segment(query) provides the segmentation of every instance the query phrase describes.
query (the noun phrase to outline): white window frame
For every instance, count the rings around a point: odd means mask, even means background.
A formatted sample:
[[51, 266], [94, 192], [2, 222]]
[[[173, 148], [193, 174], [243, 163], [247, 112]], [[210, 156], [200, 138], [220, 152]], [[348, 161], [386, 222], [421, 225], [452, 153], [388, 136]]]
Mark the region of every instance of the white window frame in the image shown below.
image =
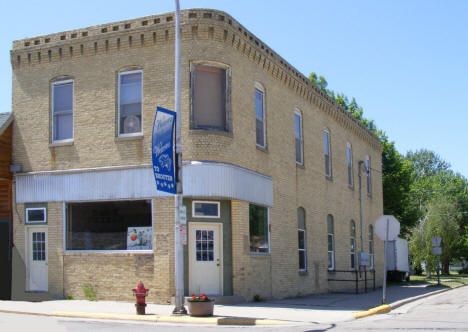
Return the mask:
[[[190, 76], [191, 74], [190, 82], [191, 86], [190, 93], [190, 130], [203, 131], [226, 133], [230, 134], [232, 133], [231, 112], [231, 67], [227, 64], [211, 61], [196, 60], [190, 62]], [[209, 66], [225, 70], [226, 74], [225, 80], [225, 119], [226, 123], [224, 129], [213, 129], [207, 128], [195, 127], [194, 122], [195, 114], [193, 96], [194, 96], [195, 82], [195, 72], [197, 66]]]
[[[331, 138], [330, 131], [326, 128], [323, 132], [324, 147], [324, 151], [325, 171], [325, 176], [328, 178], [332, 178], [332, 168], [331, 147], [331, 142], [330, 144]], [[328, 168], [326, 162], [328, 156]], [[325, 136], [327, 139], [326, 144], [325, 141]]]
[[[135, 70], [123, 70], [118, 73], [118, 80], [117, 84], [118, 88], [117, 103], [118, 110], [117, 115], [118, 116], [117, 123], [117, 136], [120, 137], [143, 136], [143, 96], [144, 84], [143, 86], [144, 78], [144, 74], [142, 69], [137, 69]], [[141, 115], [140, 126], [140, 131], [133, 133], [120, 133], [120, 124], [121, 120], [120, 107], [120, 100], [121, 80], [121, 76], [135, 73], [141, 73], [141, 106], [140, 111]]]
[[352, 147], [350, 143], [348, 142], [347, 141], [346, 154], [347, 171], [348, 183], [348, 187], [353, 188], [354, 186], [354, 181], [353, 164], [353, 160]]
[[[303, 124], [302, 113], [299, 109], [295, 109], [294, 112], [294, 136], [295, 138], [294, 151], [296, 163], [298, 165], [304, 166], [304, 149], [303, 144], [304, 146], [303, 129]], [[299, 131], [300, 137], [301, 157], [301, 161], [297, 161], [296, 146], [296, 141], [295, 120], [295, 116], [297, 115], [299, 116], [300, 126], [300, 133]]]
[[299, 271], [307, 271], [307, 241], [306, 224], [305, 226], [306, 220], [305, 209], [302, 208], [304, 212], [304, 228], [299, 228], [299, 222], [298, 225], [298, 232], [302, 232], [304, 240], [303, 239], [304, 244], [304, 248], [303, 249], [299, 248], [299, 242], [298, 245], [298, 251], [301, 252], [301, 251], [304, 252], [304, 268], [300, 268], [300, 265], [299, 267]]
[[[259, 83], [255, 82], [254, 92], [259, 91], [262, 95], [262, 115], [263, 135], [263, 139], [264, 145], [259, 145], [256, 138], [256, 145], [262, 149], [266, 149], [267, 144], [266, 139], [267, 138], [266, 131], [266, 118], [265, 109], [266, 111], [265, 102], [265, 90], [263, 86]], [[256, 110], [257, 107], [256, 102], [256, 97], [254, 101], [255, 105], [255, 117], [257, 121]]]
[[370, 269], [374, 269], [374, 227], [371, 225], [369, 225], [368, 230], [369, 251], [369, 265]]
[[[219, 219], [220, 217], [220, 202], [218, 201], [207, 201], [199, 200], [195, 200], [193, 201], [192, 202], [192, 217], [195, 218], [206, 218]], [[200, 203], [204, 204], [208, 203], [209, 204], [213, 204], [217, 205], [217, 214], [218, 215], [214, 216], [196, 215], [195, 210], [195, 205], [196, 203]]]
[[[332, 218], [333, 232], [331, 233], [328, 232], [328, 214], [327, 216], [327, 248], [328, 254], [332, 253], [331, 254], [332, 259], [331, 260], [332, 264], [328, 268], [330, 271], [335, 269], [335, 250], [334, 231], [335, 227], [334, 226], [334, 219], [332, 215], [330, 215]], [[328, 239], [331, 234], [332, 242], [332, 250], [328, 250]], [[327, 260], [328, 262], [328, 258], [327, 256]]]
[[[46, 207], [32, 207], [30, 208], [26, 208], [25, 211], [25, 223], [28, 224], [43, 224], [47, 223], [47, 211]], [[29, 219], [28, 212], [32, 210], [42, 210], [44, 214], [44, 220], [38, 221], [29, 221]]]
[[[265, 208], [267, 209], [267, 226], [268, 246], [268, 251], [266, 252], [254, 252], [250, 250], [250, 230], [249, 233], [249, 254], [252, 255], [270, 255], [271, 247], [271, 243], [270, 224], [270, 208], [267, 206], [261, 205], [259, 204], [249, 203], [249, 207], [251, 205], [253, 205]], [[250, 220], [250, 215], [249, 218]], [[250, 228], [250, 223], [249, 226]]]
[[367, 188], [367, 195], [370, 196], [372, 195], [372, 189], [371, 170], [371, 163], [370, 158], [367, 154], [365, 161], [365, 164]]
[[[352, 269], [356, 269], [356, 224], [353, 219], [350, 222], [350, 255], [352, 258], [351, 270]], [[352, 246], [351, 244], [352, 242]]]
[[[61, 142], [59, 143], [73, 142], [74, 138], [74, 107], [75, 109], [74, 102], [75, 101], [74, 94], [74, 80], [72, 79], [67, 79], [63, 80], [59, 80], [52, 82], [51, 101], [51, 112], [52, 114], [51, 119], [52, 117], [51, 124], [51, 142], [54, 143]], [[59, 139], [57, 140], [54, 138], [55, 134], [55, 121], [54, 102], [55, 86], [63, 85], [66, 84], [70, 84], [68, 83], [72, 83], [72, 108], [71, 112], [72, 116], [72, 133], [71, 138], [63, 139]]]

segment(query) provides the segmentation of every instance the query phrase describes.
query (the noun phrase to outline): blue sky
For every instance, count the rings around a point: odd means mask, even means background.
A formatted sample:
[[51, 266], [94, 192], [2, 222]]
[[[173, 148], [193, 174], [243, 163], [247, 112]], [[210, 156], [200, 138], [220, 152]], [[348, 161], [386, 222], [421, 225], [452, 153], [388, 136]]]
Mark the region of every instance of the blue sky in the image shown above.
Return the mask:
[[[433, 150], [452, 165], [453, 169], [468, 178], [468, 104], [466, 100], [468, 96], [468, 1], [408, 0], [303, 1], [253, 0], [222, 1], [218, 0], [180, 0], [182, 8], [212, 8], [226, 11], [306, 76], [313, 71], [325, 77], [331, 89], [356, 98], [368, 118], [375, 120], [377, 126], [385, 131], [401, 153], [422, 148]], [[19, 2], [0, 0], [0, 101], [0, 112], [11, 111], [11, 70], [9, 51], [13, 40], [131, 18], [174, 11], [173, 0], [93, 1], [65, 2], [56, 0]]]

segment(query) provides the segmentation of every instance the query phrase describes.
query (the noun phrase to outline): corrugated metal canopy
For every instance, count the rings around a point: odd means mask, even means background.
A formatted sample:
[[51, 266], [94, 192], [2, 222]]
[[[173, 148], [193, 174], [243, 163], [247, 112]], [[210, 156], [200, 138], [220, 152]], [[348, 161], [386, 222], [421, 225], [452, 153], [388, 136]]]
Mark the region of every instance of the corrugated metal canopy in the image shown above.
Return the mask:
[[[168, 196], [167, 194], [156, 190], [151, 165], [138, 165], [140, 166], [117, 167], [105, 167], [99, 168], [36, 172], [16, 174], [16, 203], [71, 201], [86, 201], [132, 199], [138, 199]], [[212, 197], [242, 200], [266, 206], [271, 206], [273, 202], [273, 187], [272, 178], [250, 170], [230, 164], [210, 162], [199, 162], [193, 161], [183, 167], [184, 181], [184, 196], [199, 197]]]

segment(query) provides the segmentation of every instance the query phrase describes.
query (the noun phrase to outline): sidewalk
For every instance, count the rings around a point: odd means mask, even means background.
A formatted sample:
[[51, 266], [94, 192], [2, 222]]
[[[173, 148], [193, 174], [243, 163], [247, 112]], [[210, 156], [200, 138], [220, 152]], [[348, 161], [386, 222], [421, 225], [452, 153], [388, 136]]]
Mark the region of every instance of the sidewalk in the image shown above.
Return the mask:
[[[360, 294], [327, 293], [296, 298], [255, 303], [247, 303], [231, 305], [215, 305], [214, 317], [204, 318], [198, 318], [187, 316], [171, 316], [174, 306], [170, 305], [148, 304], [145, 316], [136, 316], [134, 303], [105, 301], [64, 300], [37, 302], [11, 301], [0, 301], [0, 312], [23, 313], [49, 316], [131, 320], [141, 320], [161, 322], [214, 324], [223, 325], [263, 325], [309, 323], [318, 323], [327, 324], [353, 320], [356, 312], [362, 312], [380, 305], [382, 297], [382, 288], [372, 292]], [[391, 286], [387, 288], [387, 296], [388, 310], [421, 297], [450, 289], [441, 287], [425, 287], [428, 285], [418, 285], [416, 286]]]

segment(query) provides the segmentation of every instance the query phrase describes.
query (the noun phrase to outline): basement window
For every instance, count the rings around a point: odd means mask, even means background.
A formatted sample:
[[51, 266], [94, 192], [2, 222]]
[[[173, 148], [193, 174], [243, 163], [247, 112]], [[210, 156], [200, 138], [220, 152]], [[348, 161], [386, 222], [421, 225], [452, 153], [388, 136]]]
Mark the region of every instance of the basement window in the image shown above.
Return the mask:
[[152, 211], [152, 205], [150, 200], [138, 200], [136, 201], [116, 201], [76, 203], [68, 203], [66, 207], [67, 208], [66, 233], [66, 250], [92, 250], [103, 251], [126, 250], [152, 250], [153, 234], [151, 209]]

